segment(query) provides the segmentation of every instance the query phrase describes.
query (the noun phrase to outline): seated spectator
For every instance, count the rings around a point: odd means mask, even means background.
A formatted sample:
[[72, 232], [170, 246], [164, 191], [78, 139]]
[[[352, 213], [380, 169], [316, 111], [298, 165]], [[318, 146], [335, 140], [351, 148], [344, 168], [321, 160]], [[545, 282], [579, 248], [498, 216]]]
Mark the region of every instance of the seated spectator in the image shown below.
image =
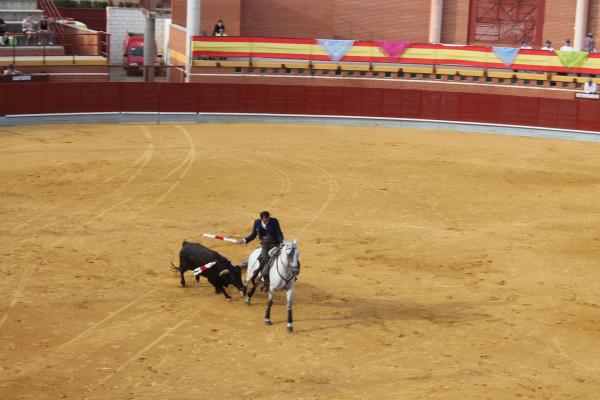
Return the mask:
[[554, 49], [550, 40], [546, 40], [545, 43], [545, 45], [540, 49], [543, 50], [550, 51], [554, 51]]
[[35, 34], [34, 24], [33, 20], [31, 16], [29, 16], [25, 18], [21, 21], [22, 34], [23, 33], [25, 37], [25, 45], [30, 45], [28, 44], [33, 43]]
[[584, 92], [589, 94], [598, 92], [598, 88], [596, 82], [595, 84], [591, 78], [589, 79], [588, 79], [584, 85]]
[[595, 53], [596, 51], [595, 46], [595, 42], [592, 33], [588, 33], [585, 38], [584, 37], [582, 51], [585, 51], [591, 53]]
[[528, 43], [530, 42], [525, 41], [525, 43], [524, 41], [521, 47], [521, 49], [532, 49], [532, 46]]
[[3, 19], [1, 17], [0, 19], [0, 45], [4, 45], [7, 44], [8, 34], [7, 36], [6, 29], [6, 25]]
[[224, 28], [219, 28], [219, 30], [213, 35], [216, 36], [229, 36], [224, 32]]
[[227, 36], [225, 35], [218, 35], [216, 34], [220, 32], [220, 30], [222, 30], [224, 34], [225, 30], [225, 26], [222, 20], [219, 20], [215, 25], [213, 31], [213, 36]]
[[571, 46], [571, 42], [570, 39], [566, 38], [565, 41], [564, 45], [560, 48], [560, 51], [573, 51], [575, 50], [573, 46]]
[[[44, 46], [48, 45], [49, 23], [49, 22], [45, 15], [44, 16], [43, 14], [38, 23], [38, 45], [42, 45], [43, 44]], [[52, 44], [51, 41], [50, 44]]]
[[21, 75], [23, 74], [19, 71], [15, 69], [13, 64], [10, 64], [4, 72], [3, 71], [3, 76], [14, 76]]

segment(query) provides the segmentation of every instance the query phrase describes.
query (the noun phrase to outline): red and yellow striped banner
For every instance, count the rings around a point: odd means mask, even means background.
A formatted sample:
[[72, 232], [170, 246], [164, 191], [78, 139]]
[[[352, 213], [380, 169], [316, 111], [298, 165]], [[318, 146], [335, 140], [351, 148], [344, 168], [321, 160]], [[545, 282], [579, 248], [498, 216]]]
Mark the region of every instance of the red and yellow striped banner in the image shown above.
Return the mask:
[[[376, 42], [369, 41], [356, 41], [348, 53], [342, 58], [342, 62], [386, 63], [439, 65], [518, 70], [529, 70], [553, 72], [587, 73], [592, 74], [600, 73], [600, 54], [590, 54], [587, 60], [578, 68], [569, 68], [564, 66], [555, 52], [539, 50], [521, 50], [513, 65], [506, 67], [494, 54], [491, 47], [479, 46], [454, 46], [430, 44], [413, 44], [395, 60], [390, 59]], [[297, 39], [250, 37], [205, 37], [199, 36], [192, 39], [193, 58], [213, 57], [266, 58], [270, 59], [316, 61], [332, 61], [326, 51], [313, 39]]]

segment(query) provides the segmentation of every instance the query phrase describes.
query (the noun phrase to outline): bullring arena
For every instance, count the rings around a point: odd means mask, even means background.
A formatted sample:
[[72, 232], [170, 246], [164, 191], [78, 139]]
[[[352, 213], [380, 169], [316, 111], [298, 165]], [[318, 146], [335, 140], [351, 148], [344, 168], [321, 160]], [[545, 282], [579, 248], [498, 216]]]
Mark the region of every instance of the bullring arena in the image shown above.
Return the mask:
[[[0, 8], [0, 400], [411, 400], [415, 399], [462, 400], [596, 400], [600, 391], [600, 63], [600, 0], [308, 0], [300, 2], [285, 0], [2, 0]], [[243, 293], [239, 269], [260, 243], [241, 244], [264, 209], [280, 221], [286, 240], [297, 240], [301, 269], [293, 293], [293, 330], [289, 322], [285, 291], [278, 291], [267, 324], [267, 292], [256, 291], [251, 304], [230, 284], [230, 302], [214, 288], [232, 279]], [[205, 269], [199, 283], [189, 270], [182, 288], [176, 265], [184, 242], [200, 243], [233, 261], [234, 266], [200, 246], [185, 246], [182, 268]], [[281, 252], [282, 265], [297, 270], [296, 248], [288, 243]]]
[[[593, 399], [600, 390], [598, 340], [599, 221], [600, 146], [593, 142], [400, 128], [244, 123], [166, 124], [132, 123], [5, 126], [0, 129], [2, 241], [0, 245], [0, 399], [185, 399], [189, 398], [274, 399], [385, 399], [398, 398], [481, 399]], [[295, 290], [295, 333], [285, 330], [285, 295], [278, 292], [272, 314], [274, 326], [263, 325], [266, 294], [259, 293], [249, 308], [231, 287], [234, 300], [228, 303], [203, 280], [197, 285], [188, 272], [188, 287], [180, 288], [177, 274], [169, 269], [184, 239], [204, 243], [238, 263], [254, 248], [203, 239], [203, 231], [239, 237], [247, 235], [258, 212], [268, 208], [281, 222], [287, 239], [298, 238], [302, 268]]]

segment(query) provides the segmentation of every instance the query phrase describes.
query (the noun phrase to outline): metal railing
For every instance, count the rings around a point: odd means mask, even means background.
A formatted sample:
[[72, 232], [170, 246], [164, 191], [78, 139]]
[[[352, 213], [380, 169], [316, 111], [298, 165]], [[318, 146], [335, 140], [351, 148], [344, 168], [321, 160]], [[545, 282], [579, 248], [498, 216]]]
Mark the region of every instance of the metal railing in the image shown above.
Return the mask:
[[59, 43], [64, 43], [64, 39], [65, 29], [63, 25], [58, 22], [63, 19], [53, 1], [54, 0], [38, 0], [38, 7], [42, 9], [44, 13], [48, 18], [50, 23], [49, 26], [50, 30], [55, 34]]
[[110, 55], [110, 34], [103, 32], [88, 32], [62, 33], [63, 43], [58, 42], [58, 36], [54, 32], [44, 33], [37, 32], [32, 34], [12, 33], [6, 34], [6, 42], [4, 46], [0, 46], [0, 57], [12, 57], [12, 64], [19, 65], [19, 57], [42, 57], [42, 65], [52, 60], [52, 56], [56, 61], [56, 57], [71, 57], [74, 65], [78, 56], [98, 56], [109, 59]]
[[172, 1], [170, 0], [140, 0], [139, 7], [144, 9], [150, 12], [155, 12], [162, 13], [171, 11]]

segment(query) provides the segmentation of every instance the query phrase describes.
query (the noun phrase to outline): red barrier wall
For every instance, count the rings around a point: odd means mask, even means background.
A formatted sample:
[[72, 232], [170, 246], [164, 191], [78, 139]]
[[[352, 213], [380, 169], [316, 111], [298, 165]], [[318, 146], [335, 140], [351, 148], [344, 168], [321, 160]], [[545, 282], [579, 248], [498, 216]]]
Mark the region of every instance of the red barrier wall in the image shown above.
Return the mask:
[[388, 117], [449, 120], [465, 122], [477, 122], [600, 131], [600, 101], [572, 99], [568, 100], [485, 94], [373, 88], [266, 85], [218, 84], [135, 83], [106, 82], [102, 83], [40, 83], [0, 84], [0, 115], [54, 113], [137, 111], [184, 112], [228, 112]]

